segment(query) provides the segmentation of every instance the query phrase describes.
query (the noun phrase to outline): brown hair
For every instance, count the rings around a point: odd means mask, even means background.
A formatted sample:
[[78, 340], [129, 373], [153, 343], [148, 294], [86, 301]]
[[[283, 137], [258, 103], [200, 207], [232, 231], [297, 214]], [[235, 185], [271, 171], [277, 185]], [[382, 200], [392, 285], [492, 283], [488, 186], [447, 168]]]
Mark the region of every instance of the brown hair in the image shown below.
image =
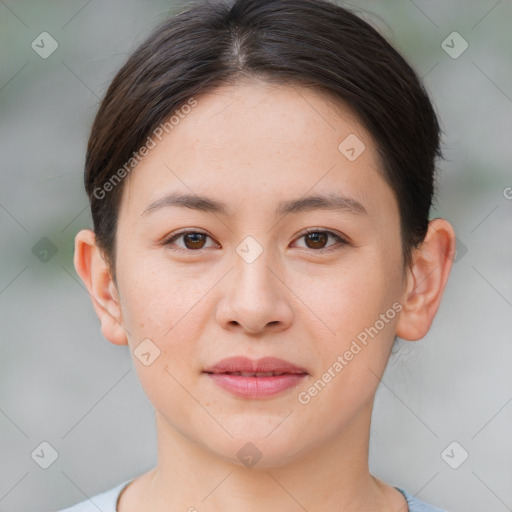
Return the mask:
[[439, 145], [440, 129], [432, 104], [419, 78], [400, 54], [369, 24], [348, 10], [325, 0], [237, 0], [231, 2], [203, 0], [161, 23], [131, 55], [112, 81], [96, 115], [88, 143], [85, 167], [85, 187], [90, 200], [91, 212], [98, 245], [107, 257], [115, 280], [115, 234], [124, 176], [136, 163], [134, 156], [155, 129], [192, 98], [240, 77], [256, 78], [278, 83], [304, 85], [325, 93], [350, 107], [374, 139], [382, 162], [383, 175], [395, 194], [400, 212], [402, 247], [405, 266], [410, 264], [412, 248], [422, 242], [426, 234], [434, 189], [436, 157], [441, 156]]

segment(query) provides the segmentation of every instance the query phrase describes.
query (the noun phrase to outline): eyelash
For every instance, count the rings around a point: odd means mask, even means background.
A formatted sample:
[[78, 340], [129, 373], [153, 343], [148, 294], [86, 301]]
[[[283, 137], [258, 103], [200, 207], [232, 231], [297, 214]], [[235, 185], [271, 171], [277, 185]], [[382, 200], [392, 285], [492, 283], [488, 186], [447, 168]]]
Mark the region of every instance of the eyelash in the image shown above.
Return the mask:
[[[172, 251], [189, 252], [187, 253], [195, 252], [199, 252], [206, 249], [192, 249], [177, 247], [170, 247], [175, 239], [188, 234], [202, 234], [213, 240], [207, 233], [196, 230], [187, 230], [172, 234], [163, 242], [163, 245], [169, 247]], [[315, 228], [309, 228], [298, 237], [297, 240], [306, 236], [312, 233], [318, 233], [330, 235], [336, 238], [341, 246], [352, 245], [345, 239], [333, 232], [328, 230], [323, 230]], [[341, 249], [341, 247], [335, 248], [336, 244], [333, 245], [326, 248], [317, 249], [301, 248], [315, 252], [326, 253], [337, 249]]]

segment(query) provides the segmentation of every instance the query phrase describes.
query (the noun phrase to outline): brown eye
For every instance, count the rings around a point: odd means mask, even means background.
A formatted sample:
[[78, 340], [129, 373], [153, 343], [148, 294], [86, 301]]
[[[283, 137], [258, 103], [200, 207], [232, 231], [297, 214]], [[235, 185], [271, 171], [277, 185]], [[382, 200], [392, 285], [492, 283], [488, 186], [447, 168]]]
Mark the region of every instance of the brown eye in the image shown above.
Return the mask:
[[189, 233], [185, 234], [183, 239], [185, 243], [185, 246], [189, 249], [199, 249], [203, 248], [206, 237], [203, 233]]
[[328, 240], [328, 236], [323, 232], [317, 232], [315, 233], [310, 233], [305, 235], [306, 245], [310, 248], [315, 249], [319, 249], [324, 247]]
[[[187, 231], [175, 234], [163, 244], [174, 250], [193, 251], [198, 251], [205, 248], [206, 240], [211, 237], [205, 233], [194, 231]], [[337, 244], [326, 245], [330, 237], [336, 240], [342, 245], [348, 245], [348, 242], [334, 233], [329, 231], [312, 230], [299, 237], [299, 239], [304, 239], [306, 243], [306, 248], [320, 252], [324, 250], [328, 251], [330, 247], [334, 246]], [[183, 239], [183, 245], [176, 244], [175, 240]]]
[[175, 245], [174, 241], [178, 239], [182, 239], [185, 246], [177, 245], [177, 251], [178, 250], [187, 250], [194, 251], [203, 249], [205, 246], [206, 239], [211, 238], [204, 233], [200, 232], [192, 231], [187, 231], [176, 234], [167, 240], [164, 244], [166, 246], [170, 246]]
[[347, 243], [344, 239], [334, 233], [328, 231], [312, 230], [302, 235], [299, 239], [304, 238], [306, 244], [306, 248], [316, 250], [320, 250], [327, 249], [337, 244], [326, 245], [330, 236], [336, 240], [341, 244], [346, 245]]

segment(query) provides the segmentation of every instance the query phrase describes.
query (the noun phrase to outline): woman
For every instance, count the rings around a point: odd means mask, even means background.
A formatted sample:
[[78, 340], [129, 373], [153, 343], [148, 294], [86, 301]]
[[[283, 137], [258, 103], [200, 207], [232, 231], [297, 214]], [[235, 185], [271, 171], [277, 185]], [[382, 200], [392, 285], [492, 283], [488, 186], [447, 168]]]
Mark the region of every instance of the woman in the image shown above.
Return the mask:
[[438, 309], [456, 249], [453, 227], [444, 219], [429, 220], [439, 148], [439, 126], [431, 103], [415, 72], [379, 33], [351, 12], [324, 0], [237, 0], [233, 3], [200, 3], [161, 24], [131, 56], [113, 80], [96, 116], [87, 150], [85, 181], [95, 228], [78, 232], [75, 244], [75, 267], [90, 292], [105, 338], [117, 345], [129, 345], [141, 384], [155, 410], [159, 459], [156, 468], [67, 510], [134, 511], [200, 511], [437, 511], [400, 487], [384, 483], [369, 473], [368, 452], [371, 415], [375, 394], [396, 337], [415, 341], [426, 335]]

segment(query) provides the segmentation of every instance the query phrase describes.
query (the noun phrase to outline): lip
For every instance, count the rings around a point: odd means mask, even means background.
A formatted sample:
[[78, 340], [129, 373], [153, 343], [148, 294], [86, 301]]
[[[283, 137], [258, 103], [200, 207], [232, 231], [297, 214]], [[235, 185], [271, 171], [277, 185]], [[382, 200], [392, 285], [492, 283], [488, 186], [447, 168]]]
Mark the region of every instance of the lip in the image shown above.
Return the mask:
[[[238, 356], [224, 359], [203, 372], [216, 384], [235, 395], [247, 398], [262, 398], [276, 395], [296, 386], [309, 373], [304, 369], [284, 360], [272, 357], [265, 357], [258, 360], [252, 360], [243, 356]], [[254, 373], [274, 373], [282, 375], [264, 376], [231, 375], [235, 372]]]
[[264, 357], [258, 360], [252, 360], [244, 356], [236, 356], [221, 360], [213, 366], [206, 369], [205, 372], [217, 374], [231, 372], [243, 372], [264, 373], [268, 372], [296, 374], [303, 373], [308, 373], [305, 369], [297, 366], [285, 360], [273, 357]]

